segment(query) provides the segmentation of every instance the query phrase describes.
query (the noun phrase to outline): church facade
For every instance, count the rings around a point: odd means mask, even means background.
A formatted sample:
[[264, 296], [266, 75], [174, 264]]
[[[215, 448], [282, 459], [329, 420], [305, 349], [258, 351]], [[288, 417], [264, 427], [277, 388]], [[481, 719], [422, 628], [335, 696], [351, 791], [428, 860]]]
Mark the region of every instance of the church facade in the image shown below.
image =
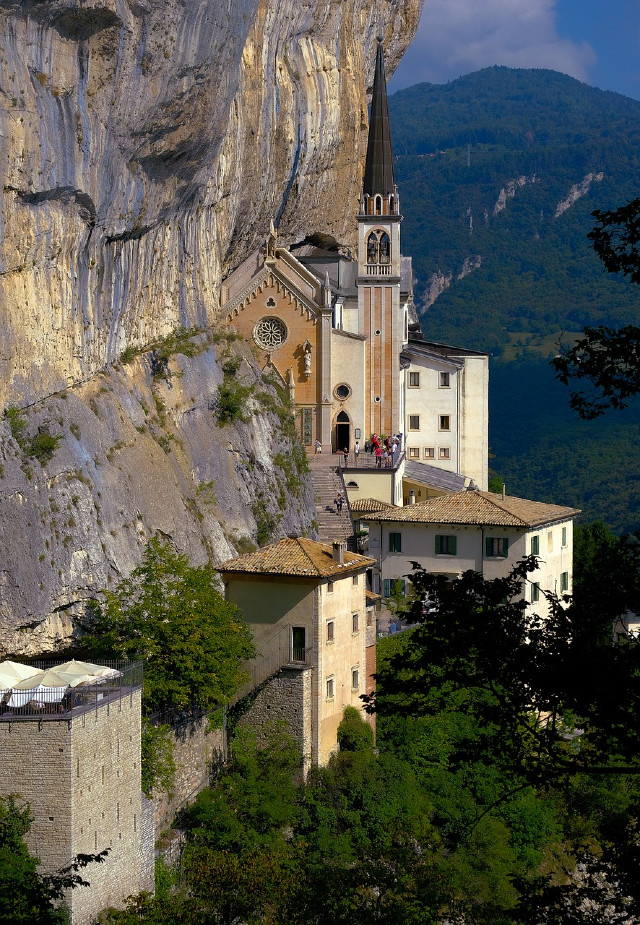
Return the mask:
[[297, 409], [301, 440], [310, 450], [317, 440], [326, 451], [352, 451], [356, 440], [363, 447], [374, 433], [383, 436], [402, 433], [408, 459], [462, 474], [485, 490], [487, 483], [488, 437], [488, 356], [424, 341], [413, 307], [411, 260], [400, 253], [401, 212], [394, 174], [382, 46], [378, 44], [364, 179], [357, 215], [358, 235], [357, 260], [315, 246], [300, 246], [294, 253], [279, 245], [273, 225], [265, 247], [253, 254], [223, 282], [220, 308], [228, 323], [255, 345], [261, 366], [286, 386]]

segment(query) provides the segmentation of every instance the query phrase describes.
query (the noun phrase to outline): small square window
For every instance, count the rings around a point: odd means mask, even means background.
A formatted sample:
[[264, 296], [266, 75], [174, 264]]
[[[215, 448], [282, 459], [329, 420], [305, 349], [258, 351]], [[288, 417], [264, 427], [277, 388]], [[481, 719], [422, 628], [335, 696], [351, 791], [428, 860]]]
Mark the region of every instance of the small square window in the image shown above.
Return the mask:
[[450, 388], [450, 372], [439, 372], [439, 388]]
[[450, 431], [450, 415], [439, 415], [439, 431]]
[[409, 415], [409, 430], [416, 431], [420, 429], [420, 415]]
[[439, 447], [439, 459], [444, 460], [450, 460], [450, 448], [446, 447]]
[[359, 614], [355, 612], [352, 616], [352, 633], [357, 633], [359, 630]]
[[561, 592], [568, 592], [569, 586], [569, 577], [568, 572], [563, 572], [560, 576], [560, 588]]
[[419, 388], [420, 384], [420, 372], [409, 372], [409, 388]]
[[402, 550], [402, 534], [399, 532], [389, 532], [389, 552], [400, 553]]
[[424, 458], [429, 459], [434, 459], [435, 457], [435, 448], [433, 447], [425, 447], [423, 451]]
[[531, 550], [530, 554], [535, 556], [539, 556], [540, 552], [540, 546], [539, 539], [540, 541], [539, 535], [531, 536]]
[[357, 691], [359, 688], [359, 669], [359, 667], [352, 668], [352, 690]]
[[419, 459], [419, 448], [417, 447], [409, 447], [408, 450], [408, 454], [409, 458], [414, 459]]
[[326, 638], [328, 643], [334, 642], [335, 625], [334, 621], [327, 621], [327, 634]]
[[326, 679], [326, 695], [327, 699], [334, 699], [334, 677], [330, 677]]
[[540, 585], [537, 581], [531, 584], [531, 602], [534, 603], [538, 602], [540, 597]]

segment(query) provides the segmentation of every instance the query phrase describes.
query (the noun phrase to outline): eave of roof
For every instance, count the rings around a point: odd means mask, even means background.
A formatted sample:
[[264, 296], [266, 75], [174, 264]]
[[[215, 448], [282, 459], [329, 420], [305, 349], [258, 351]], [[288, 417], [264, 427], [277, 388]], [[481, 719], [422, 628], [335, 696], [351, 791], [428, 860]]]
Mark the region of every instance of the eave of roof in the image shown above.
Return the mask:
[[216, 567], [223, 574], [241, 573], [250, 574], [293, 576], [319, 579], [326, 578], [332, 579], [364, 569], [376, 562], [372, 559], [345, 549], [342, 564], [334, 559], [332, 546], [305, 538], [287, 538], [253, 552], [233, 559]]
[[463, 491], [445, 495], [416, 504], [379, 512], [369, 516], [369, 520], [413, 523], [506, 526], [529, 529], [556, 522], [571, 519], [581, 512], [577, 509], [527, 500], [508, 496], [504, 498], [489, 492], [471, 491]]

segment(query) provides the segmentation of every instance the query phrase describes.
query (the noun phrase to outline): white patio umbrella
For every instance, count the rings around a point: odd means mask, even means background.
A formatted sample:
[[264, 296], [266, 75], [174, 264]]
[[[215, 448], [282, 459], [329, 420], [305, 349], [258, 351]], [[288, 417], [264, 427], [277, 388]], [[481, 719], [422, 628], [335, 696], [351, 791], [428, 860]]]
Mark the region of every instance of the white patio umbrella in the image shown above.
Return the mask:
[[14, 686], [17, 681], [23, 680], [44, 673], [41, 669], [8, 660], [0, 662], [0, 691], [10, 690]]
[[116, 669], [105, 666], [73, 659], [55, 667], [56, 672], [63, 672], [67, 674], [87, 676], [88, 683], [103, 680], [110, 677], [118, 677], [122, 675], [122, 672]]
[[56, 668], [52, 668], [38, 675], [14, 683], [8, 705], [10, 707], [22, 707], [32, 700], [41, 703], [60, 703], [69, 687], [75, 687], [83, 681], [90, 679], [89, 675], [74, 674], [60, 671]]

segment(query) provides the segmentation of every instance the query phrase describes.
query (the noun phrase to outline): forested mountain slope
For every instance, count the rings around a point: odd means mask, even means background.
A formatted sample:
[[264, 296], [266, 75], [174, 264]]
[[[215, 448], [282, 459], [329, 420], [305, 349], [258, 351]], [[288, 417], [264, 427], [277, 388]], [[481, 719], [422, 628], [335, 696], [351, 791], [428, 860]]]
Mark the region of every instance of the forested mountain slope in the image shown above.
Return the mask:
[[592, 210], [613, 208], [638, 195], [640, 180], [640, 102], [592, 88], [557, 72], [492, 67], [441, 86], [423, 84], [398, 92], [389, 99], [403, 215], [403, 252], [413, 255], [418, 309], [427, 337], [489, 351], [492, 355], [491, 432], [494, 466], [509, 484], [509, 490], [582, 507], [589, 518], [601, 517], [617, 529], [638, 529], [640, 517], [633, 508], [640, 472], [629, 449], [640, 423], [640, 413], [633, 410], [595, 425], [576, 422], [546, 360], [557, 351], [557, 343], [588, 325], [637, 323], [640, 294], [633, 285], [605, 273], [586, 236], [595, 223]]

